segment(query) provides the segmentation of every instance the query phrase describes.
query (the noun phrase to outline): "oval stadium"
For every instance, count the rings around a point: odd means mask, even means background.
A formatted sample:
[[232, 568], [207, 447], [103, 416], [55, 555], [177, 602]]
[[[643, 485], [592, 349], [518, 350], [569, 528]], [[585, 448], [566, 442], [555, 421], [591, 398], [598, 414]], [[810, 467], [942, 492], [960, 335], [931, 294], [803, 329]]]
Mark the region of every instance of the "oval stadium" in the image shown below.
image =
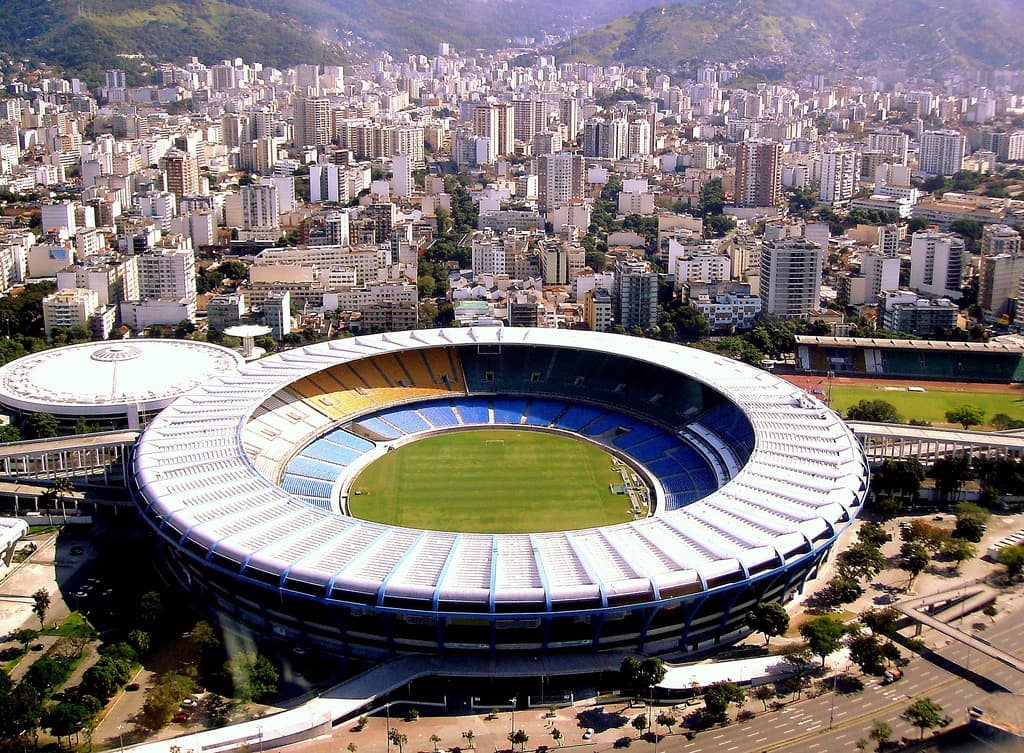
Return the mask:
[[763, 371], [704, 351], [633, 337], [565, 330], [478, 327], [389, 333], [320, 343], [245, 364], [180, 397], [151, 423], [135, 449], [132, 493], [158, 540], [162, 572], [231, 622], [266, 637], [343, 656], [382, 657], [399, 653], [556, 655], [628, 650], [651, 654], [705, 649], [746, 635], [745, 614], [759, 600], [788, 601], [816, 572], [837, 538], [858, 513], [867, 491], [867, 465], [860, 446], [838, 415], [801, 390]]

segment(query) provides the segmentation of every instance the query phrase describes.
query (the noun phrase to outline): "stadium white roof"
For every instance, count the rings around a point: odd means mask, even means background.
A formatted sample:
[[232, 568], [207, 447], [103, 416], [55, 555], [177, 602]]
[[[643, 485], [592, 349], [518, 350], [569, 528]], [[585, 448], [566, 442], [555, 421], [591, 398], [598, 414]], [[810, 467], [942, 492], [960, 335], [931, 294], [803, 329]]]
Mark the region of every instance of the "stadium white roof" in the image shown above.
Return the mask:
[[48, 412], [60, 415], [115, 415], [124, 413], [130, 408], [140, 411], [158, 411], [195, 386], [206, 383], [215, 376], [233, 372], [242, 361], [240, 355], [224, 347], [196, 341], [161, 339], [134, 339], [125, 341], [88, 343], [57, 348], [24, 356], [0, 368], [0, 403], [17, 411]]
[[[486, 605], [488, 611], [514, 611], [515, 604], [544, 604], [600, 601], [610, 607], [653, 601], [729, 583], [775, 569], [826, 546], [851, 521], [867, 490], [866, 462], [858, 442], [837, 414], [799, 389], [766, 372], [704, 351], [633, 337], [565, 330], [479, 327], [390, 333], [321, 343], [249, 363], [190, 392], [163, 412], [141, 438], [136, 458], [136, 476], [143, 504], [166, 536], [260, 573], [262, 581], [300, 582], [305, 590], [384, 605], [388, 597], [421, 599], [444, 611], [458, 611], [458, 604]], [[412, 530], [373, 523], [304, 504], [261, 474], [243, 445], [243, 427], [267, 398], [302, 377], [340, 363], [404, 349], [505, 343], [595, 350], [658, 364], [711, 386], [742, 408], [755, 428], [755, 448], [748, 462], [721, 488], [697, 502], [638, 521], [601, 528], [554, 533], [491, 535]], [[282, 408], [280, 433], [295, 450], [335, 425], [330, 418], [294, 401]]]

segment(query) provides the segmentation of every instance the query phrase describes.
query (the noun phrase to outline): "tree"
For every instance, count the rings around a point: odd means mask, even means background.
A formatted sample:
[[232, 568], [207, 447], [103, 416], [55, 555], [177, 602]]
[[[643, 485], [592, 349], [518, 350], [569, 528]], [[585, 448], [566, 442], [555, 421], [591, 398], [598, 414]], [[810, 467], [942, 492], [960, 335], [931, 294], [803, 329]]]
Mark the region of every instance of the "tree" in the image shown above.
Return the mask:
[[168, 724], [173, 716], [178, 710], [181, 700], [192, 693], [195, 687], [194, 681], [188, 676], [177, 674], [170, 674], [162, 677], [157, 684], [147, 691], [142, 711], [143, 723], [150, 729], [155, 731], [161, 729]]
[[860, 669], [863, 674], [881, 674], [886, 661], [882, 643], [873, 632], [865, 633], [858, 633], [849, 639], [848, 644], [851, 659]]
[[880, 524], [873, 521], [865, 521], [857, 532], [858, 542], [865, 545], [876, 549], [880, 549], [882, 545], [891, 541], [892, 537]]
[[899, 568], [909, 573], [908, 590], [916, 577], [928, 566], [931, 558], [927, 549], [921, 544], [914, 541], [905, 541], [901, 547], [898, 564]]
[[388, 740], [397, 747], [400, 753], [402, 753], [404, 746], [408, 741], [408, 737], [395, 728], [391, 728], [388, 732]]
[[837, 569], [840, 573], [856, 579], [865, 579], [872, 578], [880, 573], [885, 568], [886, 562], [885, 557], [877, 546], [864, 542], [859, 542], [837, 556]]
[[947, 422], [960, 424], [963, 429], [967, 430], [972, 426], [981, 424], [984, 418], [985, 410], [972, 405], [962, 405], [956, 408], [946, 411], [945, 415]]
[[734, 683], [725, 681], [715, 683], [705, 688], [704, 699], [706, 712], [712, 719], [723, 720], [727, 717], [728, 706], [732, 703], [739, 705], [745, 700], [745, 695], [742, 689]]
[[148, 653], [151, 644], [149, 632], [137, 629], [129, 631], [127, 637], [127, 641], [139, 656], [143, 656]]
[[705, 183], [701, 189], [700, 206], [700, 212], [702, 216], [719, 215], [723, 213], [725, 205], [725, 194], [721, 178], [714, 178]]
[[966, 502], [957, 504], [956, 511], [957, 520], [953, 533], [953, 538], [965, 540], [976, 543], [980, 542], [984, 535], [990, 515], [989, 511], [973, 503]]
[[943, 720], [942, 708], [929, 698], [925, 697], [916, 701], [905, 710], [904, 715], [911, 724], [920, 729], [920, 737], [923, 738], [925, 730], [939, 726]]
[[346, 745], [346, 750], [350, 753], [357, 753], [358, 747], [355, 742], [349, 742], [347, 746]]
[[518, 744], [521, 750], [525, 750], [525, 745], [529, 740], [528, 734], [523, 729], [519, 729], [514, 732], [510, 733], [507, 737], [513, 746]]
[[22, 438], [21, 433], [17, 426], [11, 424], [8, 424], [0, 426], [0, 443], [20, 442]]
[[902, 618], [902, 614], [892, 607], [886, 607], [876, 610], [869, 610], [860, 615], [860, 622], [874, 633], [888, 637], [892, 637], [895, 633], [899, 622]]
[[139, 603], [138, 617], [143, 624], [151, 629], [159, 625], [161, 621], [163, 608], [161, 594], [157, 591], [149, 591], [141, 596]]
[[630, 705], [642, 693], [648, 691], [663, 680], [666, 672], [665, 668], [660, 659], [653, 657], [642, 660], [634, 656], [629, 656], [622, 660], [619, 671], [620, 678], [624, 685], [629, 688], [632, 694]]
[[873, 400], [861, 400], [847, 409], [847, 419], [872, 422], [897, 423], [901, 422], [901, 417], [894, 405], [884, 400], [877, 399]]
[[433, 746], [434, 753], [437, 753], [438, 748], [438, 744], [441, 742], [441, 738], [435, 733], [428, 737]]
[[873, 741], [877, 743], [880, 748], [892, 739], [893, 731], [889, 724], [880, 720], [875, 720], [869, 733], [869, 738]]
[[45, 617], [51, 603], [51, 597], [45, 588], [40, 588], [32, 594], [33, 604], [32, 611], [39, 620], [41, 630], [45, 625]]
[[856, 579], [840, 572], [829, 581], [822, 592], [822, 597], [828, 606], [836, 606], [851, 603], [861, 596], [863, 589]]
[[22, 431], [26, 439], [35, 439], [50, 438], [58, 436], [59, 430], [59, 424], [56, 418], [53, 414], [43, 412], [31, 414], [26, 418], [23, 424]]
[[964, 455], [950, 458], [941, 458], [933, 464], [929, 475], [935, 479], [936, 491], [940, 499], [948, 499], [957, 495], [962, 487], [969, 470], [969, 460]]
[[959, 572], [963, 562], [973, 558], [976, 554], [976, 546], [968, 540], [960, 538], [952, 538], [943, 542], [940, 548], [941, 554], [954, 562], [956, 571]]
[[637, 732], [638, 736], [642, 736], [648, 725], [646, 713], [640, 713], [631, 720], [631, 725]]
[[52, 707], [47, 711], [42, 721], [42, 725], [50, 730], [53, 735], [59, 740], [63, 737], [71, 737], [78, 734], [85, 726], [87, 722], [94, 714], [81, 704], [75, 702], [63, 701]]
[[1009, 580], [1013, 581], [1020, 577], [1024, 570], [1024, 545], [1016, 545], [1002, 548], [998, 554], [998, 562], [1006, 568], [1006, 573]]
[[251, 652], [244, 652], [234, 657], [225, 664], [225, 673], [231, 678], [235, 696], [245, 701], [262, 699], [277, 692], [279, 673], [267, 657]]
[[775, 698], [776, 693], [771, 684], [758, 685], [754, 692], [754, 697], [758, 700], [762, 702], [766, 713], [768, 709], [768, 703]]
[[771, 637], [783, 635], [788, 630], [790, 619], [784, 607], [777, 602], [759, 602], [747, 613], [746, 620], [748, 626], [754, 631], [764, 635], [767, 647]]
[[846, 626], [838, 617], [828, 614], [824, 614], [812, 618], [803, 624], [800, 629], [801, 634], [807, 642], [810, 650], [813, 654], [821, 658], [821, 666], [824, 667], [827, 656], [838, 650], [841, 646], [842, 639], [846, 632]]
[[561, 748], [563, 735], [558, 727], [552, 726], [551, 730], [551, 734], [552, 738], [556, 743]]
[[678, 723], [678, 719], [674, 715], [664, 712], [660, 712], [655, 720], [655, 723], [666, 728], [668, 734], [672, 734], [672, 728]]

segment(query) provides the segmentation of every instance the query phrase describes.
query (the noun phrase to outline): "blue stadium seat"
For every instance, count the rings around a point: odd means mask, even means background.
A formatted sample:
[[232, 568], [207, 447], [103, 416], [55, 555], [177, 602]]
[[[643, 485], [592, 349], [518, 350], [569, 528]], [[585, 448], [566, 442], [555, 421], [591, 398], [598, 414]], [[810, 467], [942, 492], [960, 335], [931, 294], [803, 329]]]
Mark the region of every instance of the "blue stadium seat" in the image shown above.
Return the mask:
[[385, 410], [378, 413], [378, 417], [397, 427], [407, 434], [428, 430], [432, 427], [427, 422], [417, 411], [414, 407], [404, 406]]
[[332, 483], [337, 479], [343, 468], [337, 465], [320, 461], [312, 458], [300, 455], [293, 458], [288, 464], [285, 473], [302, 475]]
[[289, 474], [282, 478], [281, 485], [286, 491], [311, 497], [329, 499], [331, 495], [332, 484], [322, 481]]
[[492, 399], [494, 415], [494, 422], [497, 424], [510, 424], [517, 425], [521, 423], [526, 410], [527, 400], [518, 398], [495, 397]]
[[490, 401], [486, 398], [463, 398], [455, 401], [456, 405], [456, 409], [465, 424], [490, 424]]
[[334, 444], [354, 450], [360, 453], [366, 452], [373, 449], [375, 445], [370, 441], [349, 432], [344, 429], [338, 428], [325, 435], [322, 439]]
[[364, 427], [368, 430], [388, 440], [397, 438], [405, 433], [380, 420], [376, 415], [368, 417], [360, 418], [356, 423]]
[[436, 428], [443, 428], [457, 426], [461, 424], [460, 420], [451, 406], [451, 405], [444, 401], [438, 401], [419, 405], [418, 410], [420, 414]]
[[566, 403], [561, 401], [541, 400], [533, 400], [529, 403], [527, 418], [527, 424], [539, 426], [549, 426], [566, 407]]
[[603, 409], [583, 404], [575, 404], [570, 406], [563, 416], [557, 421], [556, 427], [576, 432], [580, 431], [588, 424], [594, 421], [606, 413]]
[[618, 413], [610, 413], [587, 426], [583, 433], [588, 436], [595, 437], [614, 429], [618, 426], [632, 424], [635, 420]]
[[358, 457], [361, 453], [351, 448], [339, 446], [320, 438], [302, 450], [301, 455], [321, 461], [326, 461], [341, 467], [346, 466]]

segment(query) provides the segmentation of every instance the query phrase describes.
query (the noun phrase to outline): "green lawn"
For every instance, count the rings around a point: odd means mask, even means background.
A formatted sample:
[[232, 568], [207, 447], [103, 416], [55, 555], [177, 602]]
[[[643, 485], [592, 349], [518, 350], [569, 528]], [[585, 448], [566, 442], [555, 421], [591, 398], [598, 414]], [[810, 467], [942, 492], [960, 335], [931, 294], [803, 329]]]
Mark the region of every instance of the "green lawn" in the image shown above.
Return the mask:
[[[1024, 391], [1001, 386], [997, 387], [954, 383], [937, 385], [931, 383], [923, 385], [925, 392], [908, 392], [905, 387], [898, 389], [886, 389], [882, 386], [833, 385], [831, 406], [845, 416], [848, 408], [861, 400], [884, 400], [894, 405], [901, 416], [903, 423], [915, 419], [929, 422], [937, 426], [948, 425], [945, 418], [945, 412], [962, 405], [974, 405], [984, 410], [986, 423], [994, 414], [1005, 413], [1012, 418], [1024, 420]], [[990, 428], [986, 426], [973, 428]]]
[[423, 438], [392, 451], [370, 465], [354, 480], [349, 499], [350, 511], [356, 518], [416, 528], [465, 532], [496, 533], [544, 532], [606, 525], [631, 519], [628, 496], [612, 494], [608, 485], [622, 483], [619, 474], [612, 470], [613, 456], [595, 445], [562, 435], [513, 429], [455, 432]]

